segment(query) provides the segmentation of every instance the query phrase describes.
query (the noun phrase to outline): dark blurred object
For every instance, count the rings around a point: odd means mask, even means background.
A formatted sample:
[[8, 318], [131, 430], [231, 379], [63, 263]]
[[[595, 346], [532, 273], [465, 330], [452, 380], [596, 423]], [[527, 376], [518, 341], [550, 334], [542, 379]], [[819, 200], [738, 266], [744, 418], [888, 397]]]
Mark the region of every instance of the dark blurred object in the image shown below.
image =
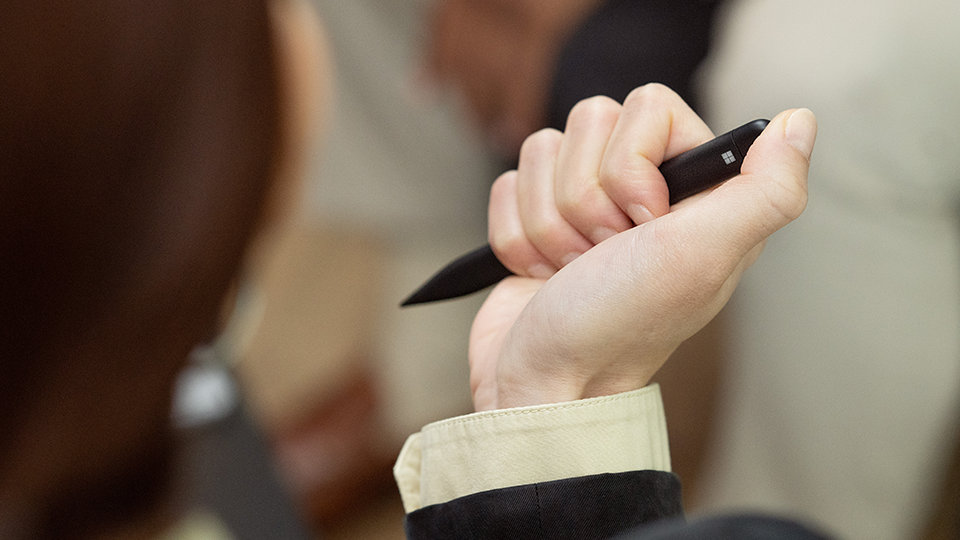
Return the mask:
[[0, 255], [4, 265], [0, 289], [0, 338], [3, 342], [0, 409], [0, 495], [4, 538], [143, 536], [168, 526], [163, 490], [173, 445], [169, 419], [171, 388], [191, 349], [216, 333], [219, 311], [266, 203], [281, 149], [281, 115], [273, 33], [267, 1], [257, 0], [71, 2], [67, 0], [23, 0], [3, 3], [4, 30], [0, 33]]
[[960, 421], [954, 426], [954, 439], [953, 450], [947, 461], [947, 468], [944, 472], [942, 486], [937, 498], [937, 503], [933, 508], [924, 530], [920, 537], [925, 540], [955, 540], [960, 539]]
[[698, 100], [693, 89], [693, 79], [697, 69], [709, 50], [716, 12], [722, 2], [707, 0], [609, 0], [601, 5], [567, 40], [560, 55], [551, 91], [547, 121], [549, 126], [563, 130], [568, 112], [577, 101], [596, 95], [606, 95], [621, 102], [631, 90], [649, 82], [659, 82], [670, 87], [698, 112]]
[[[254, 289], [237, 319], [244, 313], [256, 321], [237, 324], [248, 329], [245, 337], [239, 337], [242, 360], [235, 366], [251, 412], [267, 438], [281, 477], [311, 529], [325, 533], [335, 530], [344, 519], [351, 519], [377, 495], [385, 492], [399, 500], [390, 469], [403, 441], [391, 437], [383, 419], [382, 389], [376, 376], [381, 365], [376, 361], [379, 299], [386, 259], [379, 240], [365, 233], [312, 221], [273, 229], [270, 236], [271, 250], [249, 265]], [[403, 513], [395, 517], [398, 529]]]
[[617, 538], [621, 540], [635, 539], [652, 540], [693, 540], [716, 539], [759, 540], [831, 540], [831, 536], [806, 524], [781, 518], [759, 514], [737, 514], [702, 518], [688, 523], [681, 520], [676, 520], [661, 522]]
[[[321, 532], [335, 529], [379, 496], [388, 493], [399, 500], [393, 481], [392, 466], [399, 449], [387, 444], [378, 413], [380, 404], [373, 378], [367, 370], [361, 368], [340, 387], [336, 394], [321, 402], [299, 423], [271, 436], [281, 472], [292, 490], [312, 528]], [[403, 515], [397, 515], [397, 528]], [[361, 367], [365, 362], [355, 362]]]
[[[310, 537], [288, 491], [281, 482], [268, 442], [252, 420], [236, 388], [233, 378], [225, 367], [206, 365], [193, 367], [181, 376], [181, 387], [186, 377], [195, 384], [206, 405], [212, 403], [210, 396], [223, 395], [214, 407], [204, 406], [204, 411], [178, 415], [178, 438], [180, 443], [179, 478], [177, 502], [185, 512], [207, 512], [219, 519], [232, 537], [238, 540], [271, 538], [302, 539]], [[228, 390], [221, 393], [217, 388]]]

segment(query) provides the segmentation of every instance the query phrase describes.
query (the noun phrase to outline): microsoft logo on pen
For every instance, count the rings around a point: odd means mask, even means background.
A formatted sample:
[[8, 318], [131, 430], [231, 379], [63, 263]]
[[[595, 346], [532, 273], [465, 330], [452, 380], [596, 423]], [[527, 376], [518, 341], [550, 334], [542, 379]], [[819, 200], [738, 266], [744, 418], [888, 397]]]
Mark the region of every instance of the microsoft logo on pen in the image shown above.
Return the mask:
[[736, 161], [736, 159], [732, 151], [726, 151], [721, 156], [725, 163], [726, 164], [728, 165]]

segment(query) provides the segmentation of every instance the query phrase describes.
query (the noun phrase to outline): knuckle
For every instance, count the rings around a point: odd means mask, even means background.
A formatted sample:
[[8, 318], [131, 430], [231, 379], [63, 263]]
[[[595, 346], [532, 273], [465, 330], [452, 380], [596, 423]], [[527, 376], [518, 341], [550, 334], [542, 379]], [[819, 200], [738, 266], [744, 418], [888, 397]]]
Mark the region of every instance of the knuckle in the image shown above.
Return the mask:
[[553, 218], [549, 218], [538, 220], [530, 224], [525, 230], [526, 235], [530, 242], [542, 252], [548, 252], [555, 251], [552, 248], [556, 243], [561, 224], [559, 217]]
[[630, 92], [624, 101], [624, 106], [645, 106], [663, 104], [676, 101], [679, 97], [672, 89], [661, 83], [648, 83], [635, 89]]
[[556, 204], [559, 212], [564, 216], [573, 215], [588, 202], [591, 197], [592, 186], [596, 186], [600, 184], [597, 177], [585, 178], [581, 181], [568, 185], [563, 186], [563, 188], [556, 191]]
[[636, 181], [642, 171], [637, 156], [620, 154], [618, 155], [613, 155], [606, 159], [600, 169], [597, 180], [599, 186], [606, 191], [617, 190], [617, 187], [627, 185]]
[[621, 105], [611, 98], [605, 96], [599, 95], [584, 99], [578, 102], [572, 107], [568, 116], [568, 124], [579, 122], [588, 121], [595, 118], [602, 118], [619, 113]]
[[522, 233], [518, 231], [495, 231], [491, 230], [489, 237], [489, 243], [493, 251], [496, 255], [504, 264], [512, 269], [523, 267], [523, 259], [530, 250], [528, 242]]
[[515, 170], [511, 170], [503, 173], [495, 179], [490, 189], [491, 194], [490, 195], [491, 200], [509, 195], [512, 190], [512, 186], [516, 183], [517, 171]]
[[551, 128], [545, 128], [537, 131], [530, 135], [523, 141], [520, 151], [520, 155], [538, 154], [542, 152], [547, 152], [555, 150], [558, 146], [561, 134], [558, 130]]
[[525, 240], [521, 234], [512, 232], [494, 231], [489, 236], [489, 241], [492, 249], [498, 256], [502, 256], [510, 258], [514, 258], [514, 254], [525, 247]]

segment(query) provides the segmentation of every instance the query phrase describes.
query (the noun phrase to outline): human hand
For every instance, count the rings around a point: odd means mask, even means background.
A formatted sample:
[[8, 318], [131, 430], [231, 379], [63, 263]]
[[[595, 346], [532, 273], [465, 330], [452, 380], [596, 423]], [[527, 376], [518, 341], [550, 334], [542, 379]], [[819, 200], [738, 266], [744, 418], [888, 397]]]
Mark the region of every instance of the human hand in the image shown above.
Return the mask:
[[460, 91], [473, 118], [497, 149], [509, 157], [514, 157], [524, 137], [543, 126], [553, 69], [566, 36], [598, 5], [600, 0], [563, 0], [546, 4], [541, 0], [442, 0], [435, 3], [431, 17], [425, 62], [426, 74], [438, 84], [451, 84]]
[[645, 385], [678, 345], [708, 323], [728, 300], [744, 270], [756, 259], [767, 237], [800, 215], [806, 203], [806, 179], [817, 123], [808, 109], [790, 110], [777, 115], [753, 144], [743, 162], [740, 175], [706, 193], [699, 194], [669, 208], [667, 188], [657, 168], [661, 162], [713, 137], [709, 129], [677, 95], [661, 85], [648, 85], [633, 92], [622, 105], [599, 97], [581, 102], [571, 112], [565, 134], [546, 129], [529, 137], [522, 147], [518, 169], [500, 176], [490, 192], [490, 243], [502, 262], [519, 276], [505, 279], [490, 295], [474, 321], [470, 346], [471, 386], [476, 410], [566, 401], [636, 389]]

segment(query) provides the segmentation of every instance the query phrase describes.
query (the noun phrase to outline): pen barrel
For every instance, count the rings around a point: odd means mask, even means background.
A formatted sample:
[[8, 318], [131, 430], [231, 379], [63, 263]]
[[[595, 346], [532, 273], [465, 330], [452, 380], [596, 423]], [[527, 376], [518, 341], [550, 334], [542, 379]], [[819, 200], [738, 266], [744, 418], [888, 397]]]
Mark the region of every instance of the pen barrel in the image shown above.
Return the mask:
[[664, 178], [669, 190], [669, 201], [671, 205], [692, 195], [709, 188], [739, 174], [742, 161], [751, 144], [762, 131], [768, 122], [764, 120], [756, 120], [717, 137], [712, 140], [662, 163], [659, 169]]

